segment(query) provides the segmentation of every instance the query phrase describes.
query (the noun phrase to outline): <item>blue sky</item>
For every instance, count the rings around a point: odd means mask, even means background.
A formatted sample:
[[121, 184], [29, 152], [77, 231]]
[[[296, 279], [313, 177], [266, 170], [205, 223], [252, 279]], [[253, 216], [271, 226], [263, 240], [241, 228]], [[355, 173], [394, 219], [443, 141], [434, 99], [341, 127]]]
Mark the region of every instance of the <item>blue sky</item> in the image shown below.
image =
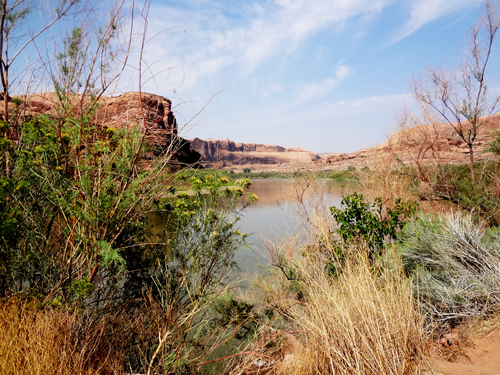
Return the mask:
[[[203, 0], [163, 1], [153, 0], [149, 14], [148, 31], [149, 41], [143, 54], [154, 77], [143, 86], [143, 90], [170, 98], [175, 106], [180, 126], [188, 124], [183, 131], [186, 137], [211, 138], [299, 147], [317, 152], [351, 152], [384, 141], [395, 128], [395, 119], [405, 106], [413, 106], [409, 92], [410, 78], [419, 76], [427, 66], [454, 66], [462, 53], [470, 27], [478, 17], [479, 5], [477, 1], [465, 0], [248, 0], [213, 1]], [[217, 93], [203, 113], [190, 121], [191, 116]], [[499, 66], [496, 49], [492, 66]], [[132, 91], [134, 85], [130, 84], [124, 88]]]

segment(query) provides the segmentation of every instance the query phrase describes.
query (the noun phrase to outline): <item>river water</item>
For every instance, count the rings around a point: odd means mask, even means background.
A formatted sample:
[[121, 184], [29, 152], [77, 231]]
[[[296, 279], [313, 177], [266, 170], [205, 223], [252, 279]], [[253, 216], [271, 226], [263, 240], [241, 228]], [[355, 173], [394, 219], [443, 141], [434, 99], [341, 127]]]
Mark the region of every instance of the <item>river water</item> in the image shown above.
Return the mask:
[[249, 279], [258, 274], [265, 274], [269, 260], [264, 247], [263, 238], [272, 239], [285, 237], [296, 231], [301, 217], [297, 212], [298, 205], [296, 192], [305, 190], [304, 201], [306, 205], [321, 194], [327, 207], [340, 204], [343, 194], [350, 194], [355, 188], [355, 184], [328, 180], [316, 180], [307, 190], [302, 186], [296, 187], [300, 182], [282, 179], [258, 179], [252, 181], [250, 191], [258, 196], [259, 200], [256, 204], [248, 207], [239, 215], [241, 219], [238, 223], [240, 232], [249, 234], [247, 239], [248, 245], [238, 249], [235, 260], [239, 268]]

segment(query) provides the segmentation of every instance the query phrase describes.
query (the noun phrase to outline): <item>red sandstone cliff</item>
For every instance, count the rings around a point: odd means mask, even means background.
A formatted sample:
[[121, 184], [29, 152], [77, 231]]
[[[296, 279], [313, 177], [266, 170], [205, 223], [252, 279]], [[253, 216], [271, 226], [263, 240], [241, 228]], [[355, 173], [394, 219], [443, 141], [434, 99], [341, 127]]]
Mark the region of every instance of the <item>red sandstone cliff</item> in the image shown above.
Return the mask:
[[[159, 95], [135, 92], [130, 92], [116, 97], [99, 97], [97, 109], [92, 117], [92, 122], [103, 129], [111, 127], [122, 128], [138, 127], [152, 148], [152, 153], [158, 155], [167, 150], [171, 156], [172, 164], [189, 165], [197, 163], [201, 155], [191, 148], [189, 142], [178, 136], [178, 129], [176, 120], [171, 108], [171, 101]], [[47, 114], [57, 117], [57, 111], [62, 111], [57, 94], [50, 92], [14, 97], [21, 99], [22, 103], [16, 111], [21, 121], [40, 114]], [[70, 104], [72, 114], [76, 117], [82, 113], [86, 113], [91, 103], [90, 98], [75, 94]], [[9, 106], [14, 110], [14, 103]], [[146, 157], [152, 157], [151, 152]]]
[[[341, 170], [353, 166], [357, 168], [371, 165], [375, 159], [391, 157], [396, 158], [401, 162], [407, 164], [418, 163], [422, 165], [431, 165], [448, 163], [453, 164], [469, 162], [469, 149], [463, 140], [458, 137], [450, 124], [445, 123], [425, 124], [408, 129], [399, 130], [393, 133], [388, 140], [373, 147], [361, 149], [353, 153], [336, 153], [326, 156], [321, 160], [316, 162], [314, 169], [326, 169]], [[500, 130], [500, 115], [498, 114], [484, 120], [484, 124], [480, 129], [475, 142], [474, 159], [479, 161], [491, 158], [491, 154], [484, 152], [492, 138], [491, 137], [492, 132]]]

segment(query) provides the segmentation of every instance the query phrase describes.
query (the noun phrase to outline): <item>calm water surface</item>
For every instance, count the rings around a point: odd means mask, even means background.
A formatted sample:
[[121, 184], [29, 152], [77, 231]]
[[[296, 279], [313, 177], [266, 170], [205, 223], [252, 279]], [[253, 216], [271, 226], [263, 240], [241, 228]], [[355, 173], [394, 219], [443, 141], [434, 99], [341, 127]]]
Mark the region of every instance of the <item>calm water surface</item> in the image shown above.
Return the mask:
[[[265, 273], [266, 266], [269, 262], [264, 248], [262, 238], [282, 238], [292, 231], [297, 227], [299, 216], [293, 212], [293, 198], [289, 198], [293, 195], [293, 181], [281, 179], [260, 179], [252, 181], [250, 191], [259, 197], [259, 201], [254, 205], [248, 207], [240, 214], [241, 219], [238, 223], [240, 232], [249, 234], [247, 241], [249, 245], [241, 248], [237, 251], [235, 259], [241, 271], [245, 272], [249, 276]], [[326, 200], [329, 206], [339, 205], [343, 194], [350, 194], [354, 189], [356, 184], [327, 180], [314, 182], [324, 188]]]

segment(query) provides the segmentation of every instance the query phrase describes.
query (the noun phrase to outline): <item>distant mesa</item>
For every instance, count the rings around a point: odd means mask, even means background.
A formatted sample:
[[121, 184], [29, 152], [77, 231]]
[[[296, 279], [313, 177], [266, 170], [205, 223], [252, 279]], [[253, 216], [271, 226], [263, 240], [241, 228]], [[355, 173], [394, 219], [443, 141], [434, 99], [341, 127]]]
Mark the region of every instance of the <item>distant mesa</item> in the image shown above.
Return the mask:
[[288, 166], [308, 164], [321, 159], [318, 154], [304, 150], [300, 148], [287, 148], [276, 145], [269, 145], [263, 144], [235, 142], [228, 139], [224, 140], [205, 139], [194, 138], [189, 140], [191, 147], [201, 155], [200, 163], [204, 166], [209, 168], [230, 169], [241, 169], [245, 167], [252, 167], [256, 169], [267, 169], [280, 166]]

